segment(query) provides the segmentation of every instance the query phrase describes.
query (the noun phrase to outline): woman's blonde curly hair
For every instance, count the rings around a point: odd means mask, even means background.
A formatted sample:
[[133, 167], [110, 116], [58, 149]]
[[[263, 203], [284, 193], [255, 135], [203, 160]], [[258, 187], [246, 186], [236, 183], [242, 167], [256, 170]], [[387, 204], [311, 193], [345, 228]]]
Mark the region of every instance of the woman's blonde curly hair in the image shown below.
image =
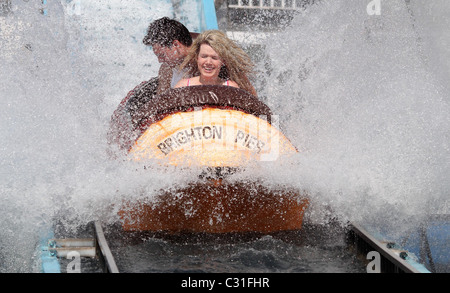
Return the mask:
[[197, 64], [198, 55], [202, 44], [206, 44], [213, 48], [220, 57], [224, 65], [221, 69], [219, 77], [223, 79], [228, 79], [237, 83], [239, 87], [251, 93], [256, 96], [256, 92], [249, 79], [254, 73], [253, 69], [254, 65], [250, 58], [242, 48], [226, 36], [226, 34], [218, 30], [209, 30], [200, 34], [194, 41], [184, 61], [180, 66], [182, 68], [188, 68], [187, 74], [191, 76], [198, 76], [200, 73]]

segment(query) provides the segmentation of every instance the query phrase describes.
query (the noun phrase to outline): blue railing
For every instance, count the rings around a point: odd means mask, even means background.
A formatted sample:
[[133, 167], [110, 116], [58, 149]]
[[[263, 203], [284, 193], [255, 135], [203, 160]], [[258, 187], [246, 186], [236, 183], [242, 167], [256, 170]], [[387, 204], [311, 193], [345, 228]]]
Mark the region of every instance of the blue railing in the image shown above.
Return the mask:
[[214, 0], [171, 0], [173, 5], [175, 19], [176, 19], [183, 23], [190, 31], [195, 32], [202, 32], [206, 30], [218, 29], [216, 13], [215, 9]]
[[200, 15], [201, 31], [214, 29], [218, 29], [217, 18], [215, 9], [214, 0], [198, 0], [201, 1], [200, 10]]

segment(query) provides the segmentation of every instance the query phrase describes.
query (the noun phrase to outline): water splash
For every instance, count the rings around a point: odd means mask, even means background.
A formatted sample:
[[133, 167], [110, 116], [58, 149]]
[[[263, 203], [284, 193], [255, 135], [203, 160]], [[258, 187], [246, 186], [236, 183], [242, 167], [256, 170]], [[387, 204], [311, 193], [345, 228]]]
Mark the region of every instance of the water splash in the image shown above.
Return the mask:
[[[313, 199], [319, 203], [328, 203], [336, 213], [346, 221], [399, 225], [400, 219], [410, 216], [449, 212], [448, 197], [450, 187], [447, 178], [450, 173], [449, 154], [450, 123], [449, 112], [449, 92], [441, 81], [448, 81], [449, 76], [439, 76], [437, 70], [432, 68], [425, 58], [431, 52], [424, 49], [422, 36], [424, 19], [418, 20], [410, 10], [416, 8], [426, 11], [423, 5], [416, 2], [394, 1], [382, 2], [382, 13], [378, 16], [369, 16], [366, 11], [367, 1], [322, 1], [310, 7], [295, 18], [287, 30], [276, 35], [267, 45], [267, 53], [273, 64], [273, 70], [266, 79], [271, 84], [266, 89], [270, 104], [280, 116], [287, 134], [302, 151], [300, 159], [290, 168], [283, 168], [283, 172], [273, 172], [271, 176], [278, 176], [307, 190]], [[438, 46], [441, 54], [450, 52]], [[442, 64], [443, 70], [448, 70], [447, 64]]]
[[[448, 79], [448, 69], [438, 56], [448, 54], [444, 45], [427, 34], [432, 27], [447, 24], [449, 19], [430, 24], [435, 5], [411, 1], [410, 6], [399, 0], [383, 4], [382, 14], [378, 19], [366, 15], [366, 1], [322, 1], [295, 18], [290, 28], [280, 33], [266, 47], [274, 68], [267, 77], [269, 85], [266, 89], [270, 104], [282, 118], [285, 132], [302, 151], [301, 156], [275, 173], [273, 164], [263, 164], [257, 171], [241, 175], [264, 179], [269, 184], [293, 184], [308, 193], [313, 201], [312, 218], [322, 219], [326, 205], [345, 220], [381, 223], [386, 219], [391, 223], [417, 213], [448, 213], [449, 136], [448, 91], [444, 84]], [[174, 176], [183, 184], [197, 175], [175, 170], [143, 170], [143, 166], [128, 162], [112, 161], [107, 157], [105, 135], [111, 113], [128, 91], [141, 81], [157, 75], [156, 58], [139, 43], [151, 18], [172, 14], [169, 4], [149, 5], [149, 1], [117, 1], [48, 1], [46, 15], [40, 14], [41, 2], [11, 1], [12, 7], [6, 16], [0, 16], [2, 49], [1, 60], [0, 155], [0, 195], [2, 200], [0, 222], [0, 272], [22, 272], [35, 270], [33, 260], [39, 230], [52, 224], [56, 216], [68, 227], [75, 227], [96, 219], [114, 221], [118, 202], [145, 194], [150, 196], [160, 189], [169, 187]]]
[[[106, 154], [106, 134], [110, 115], [121, 99], [137, 84], [156, 75], [158, 68], [147, 64], [158, 64], [153, 54], [140, 43], [150, 19], [156, 15], [168, 13], [169, 4], [152, 8], [144, 1], [136, 1], [135, 5], [124, 5], [124, 1], [97, 1], [96, 6], [92, 3], [78, 1], [83, 6], [75, 8], [76, 1], [48, 1], [45, 7], [39, 2], [12, 1], [7, 14], [0, 16], [2, 46], [0, 79], [1, 105], [0, 113], [2, 146], [1, 145], [0, 189], [2, 201], [0, 223], [4, 228], [0, 233], [0, 272], [29, 271], [33, 269], [33, 256], [39, 236], [39, 229], [47, 229], [57, 217], [70, 228], [103, 217], [105, 221], [114, 221], [114, 203], [121, 202], [122, 197], [139, 197], [143, 188], [151, 197], [152, 191], [167, 186], [170, 176], [158, 170], [142, 173], [143, 167], [123, 162], [112, 161]], [[139, 66], [132, 62], [125, 64], [120, 62], [133, 55], [132, 60], [139, 60]], [[136, 14], [137, 7], [144, 8], [152, 12]], [[125, 18], [120, 13], [128, 13], [134, 17]], [[47, 12], [46, 16], [42, 12], [43, 7]]]

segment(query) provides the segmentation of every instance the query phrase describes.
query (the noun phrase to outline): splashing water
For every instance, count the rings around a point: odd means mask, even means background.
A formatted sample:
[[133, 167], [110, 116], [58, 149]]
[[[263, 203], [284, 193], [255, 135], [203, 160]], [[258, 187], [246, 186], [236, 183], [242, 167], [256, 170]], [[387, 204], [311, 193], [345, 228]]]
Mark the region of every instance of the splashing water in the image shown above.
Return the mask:
[[[384, 225], [402, 225], [401, 220], [411, 216], [449, 212], [449, 194], [450, 140], [449, 91], [446, 87], [450, 78], [448, 58], [442, 62], [450, 52], [445, 44], [450, 38], [444, 33], [450, 20], [448, 16], [449, 4], [442, 1], [425, 4], [418, 1], [381, 1], [381, 15], [368, 15], [366, 7], [370, 1], [323, 1], [313, 5], [294, 19], [290, 28], [276, 35], [266, 47], [274, 69], [266, 79], [270, 84], [266, 89], [269, 103], [281, 118], [287, 134], [303, 152], [291, 168], [269, 173], [280, 181], [293, 183], [306, 190], [319, 205], [318, 210], [323, 209], [322, 203], [326, 203], [345, 220]], [[432, 30], [434, 35], [424, 35]]]
[[[367, 0], [332, 0], [312, 5], [295, 17], [290, 27], [276, 35], [266, 46], [272, 67], [262, 94], [268, 97], [270, 105], [280, 117], [286, 134], [302, 151], [297, 160], [275, 166], [268, 163], [239, 176], [264, 179], [267, 184], [294, 185], [307, 193], [313, 201], [309, 216], [321, 222], [328, 207], [344, 221], [361, 221], [384, 225], [396, 224], [411, 215], [449, 213], [449, 105], [448, 79], [450, 75], [448, 37], [442, 33], [450, 20], [444, 16], [450, 5], [443, 0], [425, 4], [418, 1], [382, 1], [381, 16], [371, 16], [366, 13]], [[76, 1], [50, 1], [44, 8], [40, 2], [12, 1], [11, 10], [0, 15], [1, 64], [0, 79], [1, 106], [0, 193], [2, 204], [0, 208], [0, 272], [34, 271], [33, 253], [41, 230], [47, 228], [57, 218], [70, 228], [98, 219], [115, 222], [117, 204], [129, 197], [150, 196], [159, 189], [172, 187], [174, 176], [180, 185], [194, 179], [197, 174], [173, 170], [145, 170], [133, 163], [111, 160], [107, 157], [105, 136], [110, 115], [127, 92], [140, 82], [156, 75], [158, 68], [156, 58], [140, 41], [151, 19], [171, 14], [170, 4], [163, 2], [150, 6], [149, 1], [84, 1], [79, 8]], [[42, 15], [39, 9], [48, 9], [48, 15]]]
[[[140, 167], [123, 162], [111, 161], [106, 154], [106, 133], [111, 113], [127, 92], [140, 82], [156, 75], [158, 67], [148, 66], [157, 62], [153, 54], [140, 43], [150, 20], [168, 13], [169, 4], [151, 8], [148, 3], [140, 1], [128, 6], [121, 1], [101, 1], [85, 3], [79, 8], [73, 6], [70, 1], [50, 1], [45, 7], [49, 15], [42, 15], [42, 5], [36, 2], [13, 1], [10, 11], [0, 18], [2, 47], [0, 76], [1, 108], [1, 188], [0, 225], [5, 228], [0, 233], [0, 271], [32, 271], [33, 254], [41, 229], [48, 229], [56, 216], [70, 228], [103, 217], [105, 221], [114, 220], [114, 203], [121, 203], [121, 195], [138, 196], [143, 189], [151, 195], [152, 190], [167, 186], [170, 176], [159, 171], [139, 173]], [[129, 19], [123, 19], [120, 13], [134, 16]], [[125, 64], [128, 59], [137, 61]]]

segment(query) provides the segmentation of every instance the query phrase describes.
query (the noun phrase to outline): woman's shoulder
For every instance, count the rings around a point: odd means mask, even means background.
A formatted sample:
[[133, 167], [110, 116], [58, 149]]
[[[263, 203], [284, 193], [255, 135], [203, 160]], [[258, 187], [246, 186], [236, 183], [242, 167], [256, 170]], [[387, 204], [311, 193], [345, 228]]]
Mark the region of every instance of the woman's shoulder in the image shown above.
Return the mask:
[[181, 79], [174, 87], [174, 88], [185, 87], [189, 85], [189, 78], [185, 79]]

